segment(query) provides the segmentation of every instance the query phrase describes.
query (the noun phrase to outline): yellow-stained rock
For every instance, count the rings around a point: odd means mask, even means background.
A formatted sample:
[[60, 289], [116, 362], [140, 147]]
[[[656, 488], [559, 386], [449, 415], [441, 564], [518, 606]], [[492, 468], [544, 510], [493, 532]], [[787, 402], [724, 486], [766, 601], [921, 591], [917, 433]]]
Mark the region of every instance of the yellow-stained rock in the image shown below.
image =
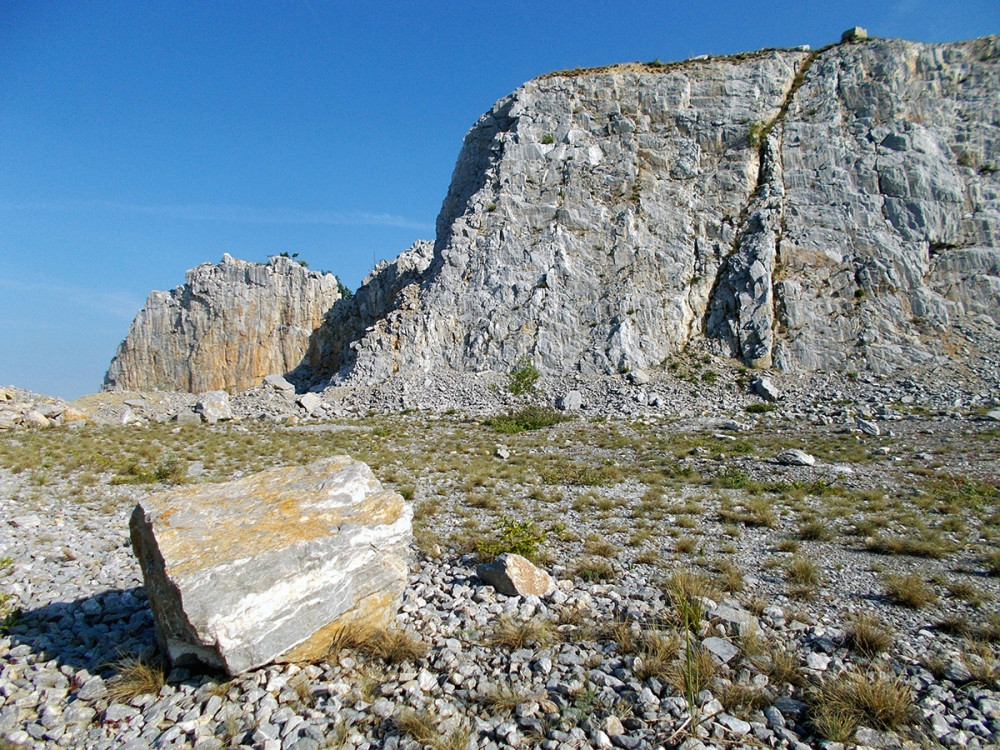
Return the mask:
[[408, 545], [411, 539], [412, 508], [398, 494], [384, 490], [367, 465], [342, 455], [303, 466], [270, 470], [228, 483], [182, 488], [150, 497], [135, 507], [131, 521], [132, 545], [140, 562], [161, 648], [175, 665], [194, 660], [235, 674], [274, 661], [301, 661], [322, 658], [336, 630], [347, 623], [376, 627], [388, 624], [398, 608], [406, 582]]

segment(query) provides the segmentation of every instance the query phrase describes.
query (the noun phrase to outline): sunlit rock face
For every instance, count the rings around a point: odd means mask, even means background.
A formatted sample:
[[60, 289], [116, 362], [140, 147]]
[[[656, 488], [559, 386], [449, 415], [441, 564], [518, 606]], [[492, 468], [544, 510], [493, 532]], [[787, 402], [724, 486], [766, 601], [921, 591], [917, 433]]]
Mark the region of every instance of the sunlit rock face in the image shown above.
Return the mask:
[[427, 267], [396, 292], [393, 305], [346, 347], [329, 352], [324, 364], [347, 378], [371, 382], [407, 370], [505, 370], [525, 355], [545, 374], [604, 373], [653, 367], [697, 340], [750, 364], [792, 370], [885, 370], [949, 356], [949, 338], [956, 324], [996, 326], [1000, 316], [1000, 38], [936, 45], [869, 39], [817, 51], [777, 50], [666, 65], [631, 65], [556, 74], [533, 80], [496, 104], [467, 134], [438, 223], [436, 243]]
[[231, 258], [227, 253], [218, 265], [205, 264], [186, 272], [186, 283], [169, 292], [153, 291], [132, 324], [127, 337], [119, 347], [107, 373], [104, 386], [107, 390], [171, 390], [202, 392], [221, 389], [242, 390], [255, 386], [270, 373], [286, 374], [303, 365], [311, 337], [323, 321], [325, 314], [340, 297], [337, 280], [332, 274], [311, 271], [288, 257], [274, 256], [264, 265]]

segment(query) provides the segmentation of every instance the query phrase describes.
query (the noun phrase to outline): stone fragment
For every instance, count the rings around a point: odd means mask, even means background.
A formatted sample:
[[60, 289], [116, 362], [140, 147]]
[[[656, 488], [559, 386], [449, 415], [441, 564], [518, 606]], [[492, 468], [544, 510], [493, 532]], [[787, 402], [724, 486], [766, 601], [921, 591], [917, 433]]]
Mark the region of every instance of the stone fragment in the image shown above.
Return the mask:
[[578, 390], [570, 390], [559, 398], [556, 403], [557, 408], [563, 411], [579, 411], [582, 407], [582, 393]]
[[703, 640], [701, 645], [708, 651], [722, 664], [728, 663], [739, 654], [739, 648], [727, 640], [719, 637], [712, 636]]
[[867, 30], [860, 26], [856, 26], [848, 29], [843, 32], [841, 38], [842, 43], [861, 41], [866, 40], [868, 36]]
[[650, 376], [645, 370], [637, 370], [630, 373], [629, 378], [632, 383], [638, 386], [644, 385], [650, 383]]
[[855, 741], [860, 746], [889, 749], [902, 747], [902, 742], [899, 736], [892, 732], [881, 731], [865, 726], [860, 726], [855, 733]]
[[305, 411], [311, 415], [323, 404], [322, 397], [313, 392], [307, 392], [298, 398], [297, 402]]
[[270, 374], [264, 377], [263, 382], [279, 392], [291, 395], [295, 393], [295, 386], [279, 374]]
[[195, 425], [201, 423], [201, 416], [189, 410], [181, 410], [173, 417], [173, 421], [180, 425]]
[[881, 433], [880, 429], [877, 423], [858, 417], [856, 420], [857, 427], [863, 432], [869, 435], [875, 436], [879, 436]]
[[791, 466], [813, 466], [815, 463], [815, 458], [811, 455], [799, 449], [788, 449], [780, 453], [776, 456], [776, 460], [781, 464]]
[[753, 392], [765, 400], [770, 402], [774, 402], [778, 401], [780, 397], [780, 393], [769, 377], [759, 377], [753, 381], [751, 388]]
[[142, 424], [142, 419], [137, 415], [134, 412], [131, 408], [126, 408], [123, 412], [120, 419], [120, 424], [124, 426], [131, 425], [137, 425]]
[[305, 466], [274, 469], [223, 484], [186, 487], [146, 498], [133, 511], [130, 527], [133, 548], [140, 563], [161, 649], [177, 667], [196, 661], [234, 675], [273, 661], [309, 661], [323, 656], [337, 630], [351, 622], [378, 628], [390, 622], [400, 602], [407, 577], [407, 546], [411, 538], [412, 508], [397, 494], [384, 490], [367, 466], [346, 456], [337, 456]]
[[196, 412], [200, 413], [204, 421], [209, 424], [215, 424], [221, 421], [227, 421], [233, 419], [233, 414], [228, 393], [222, 389], [201, 394], [195, 408]]
[[555, 591], [555, 584], [550, 575], [534, 565], [524, 557], [513, 553], [502, 553], [493, 562], [477, 565], [476, 574], [485, 584], [493, 586], [497, 592], [509, 596], [545, 596]]
[[494, 456], [502, 460], [506, 460], [510, 457], [511, 453], [509, 447], [502, 444], [498, 444], [495, 449]]
[[51, 426], [51, 421], [44, 415], [36, 409], [31, 409], [26, 412], [23, 417], [23, 425], [31, 427], [40, 427], [42, 428]]

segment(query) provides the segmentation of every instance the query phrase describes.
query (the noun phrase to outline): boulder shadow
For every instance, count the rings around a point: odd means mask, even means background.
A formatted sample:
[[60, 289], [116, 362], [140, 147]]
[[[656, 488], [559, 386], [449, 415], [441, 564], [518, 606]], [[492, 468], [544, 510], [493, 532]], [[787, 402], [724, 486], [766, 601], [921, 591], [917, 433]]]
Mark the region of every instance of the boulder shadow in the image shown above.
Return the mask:
[[93, 674], [112, 672], [115, 663], [126, 657], [150, 659], [159, 657], [152, 615], [143, 586], [123, 590], [113, 589], [69, 602], [55, 602], [32, 609], [26, 609], [11, 617], [3, 632], [11, 641], [10, 656], [37, 655], [40, 661], [55, 660], [60, 667], [67, 666], [75, 671], [84, 669]]

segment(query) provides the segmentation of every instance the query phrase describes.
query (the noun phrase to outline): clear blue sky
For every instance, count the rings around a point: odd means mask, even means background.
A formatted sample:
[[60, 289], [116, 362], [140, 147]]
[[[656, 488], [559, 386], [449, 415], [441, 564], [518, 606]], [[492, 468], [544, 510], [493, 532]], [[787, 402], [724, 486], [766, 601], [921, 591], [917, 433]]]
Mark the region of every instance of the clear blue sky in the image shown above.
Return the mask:
[[312, 267], [332, 271], [354, 289], [376, 259], [392, 258], [418, 238], [430, 238], [465, 131], [498, 99], [529, 79], [552, 70], [638, 60], [676, 60], [704, 53], [725, 54], [771, 46], [824, 45], [855, 24], [875, 35], [925, 41], [955, 41], [1000, 32], [999, 0], [846, 2], [775, 1], [595, 2], [326, 2], [315, 0], [268, 2], [3, 0], [0, 11], [0, 382], [69, 398], [98, 390], [107, 365], [149, 290], [178, 286], [186, 269], [228, 254], [256, 262], [279, 252], [299, 253]]

